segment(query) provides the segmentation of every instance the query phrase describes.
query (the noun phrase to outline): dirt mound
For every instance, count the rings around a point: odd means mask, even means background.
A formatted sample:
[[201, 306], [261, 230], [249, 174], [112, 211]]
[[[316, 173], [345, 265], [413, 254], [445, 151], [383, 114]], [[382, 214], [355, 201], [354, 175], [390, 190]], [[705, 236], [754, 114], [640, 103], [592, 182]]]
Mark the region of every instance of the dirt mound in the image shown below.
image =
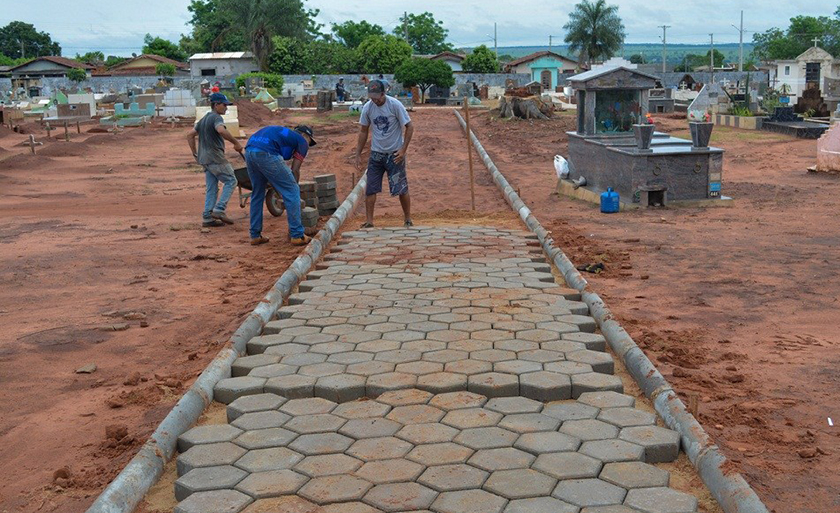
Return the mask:
[[109, 144], [115, 141], [117, 136], [112, 133], [110, 134], [99, 134], [91, 136], [84, 140], [82, 144], [87, 145], [94, 145]]
[[240, 100], [235, 102], [238, 110], [238, 118], [241, 127], [254, 128], [259, 128], [264, 126], [278, 123], [280, 119], [280, 115], [273, 112], [261, 104], [245, 100]]
[[42, 149], [36, 149], [38, 154], [51, 157], [74, 157], [85, 156], [88, 152], [84, 143], [57, 142], [47, 146]]
[[6, 169], [21, 169], [33, 166], [42, 167], [46, 165], [54, 163], [55, 161], [47, 156], [39, 154], [34, 155], [27, 151], [28, 152], [16, 154], [0, 160], [0, 166]]

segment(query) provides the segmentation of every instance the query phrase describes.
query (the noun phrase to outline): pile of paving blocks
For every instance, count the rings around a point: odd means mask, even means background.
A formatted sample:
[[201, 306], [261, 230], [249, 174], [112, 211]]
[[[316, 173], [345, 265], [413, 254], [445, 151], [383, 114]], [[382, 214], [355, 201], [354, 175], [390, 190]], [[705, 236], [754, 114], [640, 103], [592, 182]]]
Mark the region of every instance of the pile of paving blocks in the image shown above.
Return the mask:
[[318, 211], [320, 216], [330, 216], [335, 212], [339, 205], [337, 194], [337, 186], [335, 174], [316, 175], [315, 179]]
[[312, 181], [300, 181], [299, 184], [302, 203], [301, 216], [303, 226], [307, 235], [312, 235], [317, 229], [316, 227], [319, 219], [318, 204], [318, 199], [316, 191], [316, 182]]
[[317, 230], [317, 226], [319, 219], [318, 209], [308, 206], [301, 209], [301, 218], [305, 231], [306, 235], [313, 235]]

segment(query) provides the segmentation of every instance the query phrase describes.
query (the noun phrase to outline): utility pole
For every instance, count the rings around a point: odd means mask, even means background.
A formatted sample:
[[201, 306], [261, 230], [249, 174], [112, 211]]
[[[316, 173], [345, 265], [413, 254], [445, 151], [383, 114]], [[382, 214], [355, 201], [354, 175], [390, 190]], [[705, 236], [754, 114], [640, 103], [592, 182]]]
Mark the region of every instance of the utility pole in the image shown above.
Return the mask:
[[552, 44], [552, 35], [549, 35], [549, 44], [548, 51], [551, 52]]
[[714, 82], [714, 46], [713, 33], [710, 33], [711, 48], [710, 53], [710, 68], [711, 78], [710, 82]]
[[498, 48], [497, 27], [497, 23], [494, 22], [494, 48], [496, 56], [497, 62], [498, 60]]
[[658, 27], [663, 29], [663, 34], [662, 38], [663, 44], [663, 55], [662, 70], [663, 76], [666, 72], [667, 52], [666, 35], [666, 29], [672, 27], [667, 25], [663, 25]]
[[24, 58], [25, 56], [25, 51], [24, 42], [22, 38], [19, 39], [19, 40], [21, 47], [21, 58]]
[[735, 29], [739, 31], [739, 71], [743, 71], [743, 37], [744, 33], [743, 24], [743, 9], [741, 12], [741, 17], [740, 28], [732, 25]]

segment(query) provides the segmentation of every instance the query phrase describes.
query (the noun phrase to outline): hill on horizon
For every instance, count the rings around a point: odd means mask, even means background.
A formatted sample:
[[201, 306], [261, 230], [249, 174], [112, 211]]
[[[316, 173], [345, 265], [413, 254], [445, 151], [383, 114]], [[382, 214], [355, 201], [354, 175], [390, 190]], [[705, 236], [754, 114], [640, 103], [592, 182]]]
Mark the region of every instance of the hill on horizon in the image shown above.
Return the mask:
[[[642, 54], [648, 63], [662, 62], [662, 43], [629, 43], [624, 45], [623, 51], [617, 55], [627, 59], [636, 54]], [[709, 45], [687, 44], [669, 44], [667, 46], [667, 62], [676, 64], [680, 63], [687, 54], [702, 55], [706, 55], [710, 49]], [[514, 58], [519, 58], [536, 52], [549, 50], [548, 44], [543, 46], [498, 46], [498, 52], [500, 56], [509, 55]], [[738, 43], [715, 44], [715, 49], [723, 53], [727, 62], [737, 63], [739, 51]], [[560, 54], [575, 58], [568, 53], [568, 44], [552, 45], [551, 50]], [[744, 59], [748, 60], [753, 50], [753, 44], [744, 42]]]

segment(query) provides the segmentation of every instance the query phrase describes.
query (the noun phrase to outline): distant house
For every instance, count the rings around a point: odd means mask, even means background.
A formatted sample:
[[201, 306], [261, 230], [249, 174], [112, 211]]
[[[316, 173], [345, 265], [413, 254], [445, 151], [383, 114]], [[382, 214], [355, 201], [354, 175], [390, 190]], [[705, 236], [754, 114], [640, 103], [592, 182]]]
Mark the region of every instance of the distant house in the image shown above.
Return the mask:
[[792, 97], [791, 102], [794, 105], [805, 90], [811, 88], [818, 88], [825, 94], [830, 88], [829, 83], [840, 78], [840, 59], [836, 59], [824, 49], [814, 46], [805, 51], [794, 59], [774, 61], [770, 71], [770, 83], [774, 88], [779, 89], [784, 85], [788, 86]]
[[255, 72], [259, 71], [259, 67], [251, 52], [218, 52], [216, 53], [206, 53], [196, 54], [190, 57], [189, 61], [190, 65], [190, 74], [192, 78], [203, 78], [212, 79], [215, 77], [232, 77], [251, 72]]
[[58, 56], [42, 56], [16, 66], [10, 68], [12, 79], [29, 79], [49, 77], [66, 77], [67, 73], [70, 69], [77, 68], [85, 70], [89, 76], [95, 67], [89, 64]]
[[450, 66], [454, 72], [463, 72], [462, 63], [466, 56], [463, 54], [447, 51], [445, 51], [435, 55], [423, 56], [428, 58], [431, 60], [441, 60]]
[[560, 82], [560, 74], [574, 72], [580, 68], [577, 62], [573, 60], [554, 52], [548, 51], [541, 51], [519, 58], [508, 63], [504, 66], [504, 70], [509, 73], [522, 73], [531, 75], [532, 80], [540, 82], [544, 90], [553, 90]]
[[181, 75], [187, 76], [189, 69], [189, 65], [185, 63], [154, 54], [143, 54], [119, 63], [106, 70], [97, 71], [93, 73], [96, 76], [119, 76], [156, 75], [156, 66], [159, 64], [172, 64], [176, 70], [176, 76]]

